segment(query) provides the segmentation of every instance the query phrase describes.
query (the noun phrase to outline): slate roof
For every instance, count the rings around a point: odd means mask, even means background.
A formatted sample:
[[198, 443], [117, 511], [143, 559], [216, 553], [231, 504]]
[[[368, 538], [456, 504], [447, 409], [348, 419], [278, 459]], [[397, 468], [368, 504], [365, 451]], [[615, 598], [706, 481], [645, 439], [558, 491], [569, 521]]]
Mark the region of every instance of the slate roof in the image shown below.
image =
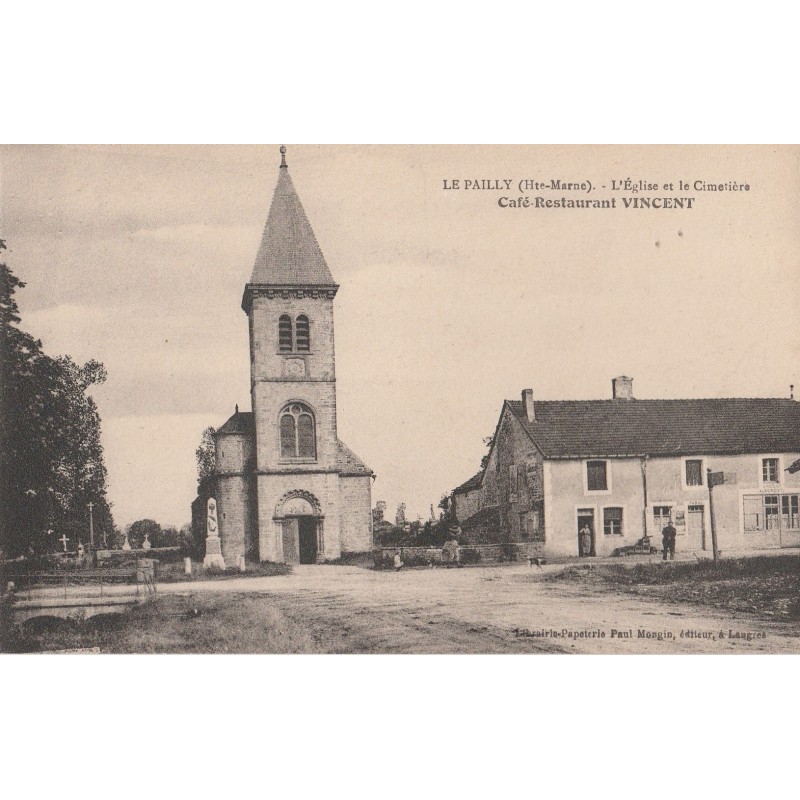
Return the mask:
[[800, 403], [784, 399], [617, 400], [594, 401], [534, 401], [536, 420], [528, 423], [522, 401], [505, 401], [546, 457], [648, 455], [652, 456], [800, 452]]
[[[341, 475], [350, 476], [373, 476], [373, 472], [360, 458], [341, 441], [337, 439], [337, 461], [336, 465]], [[238, 435], [253, 436], [255, 433], [254, 416], [252, 412], [237, 412], [216, 431], [216, 435]]]
[[237, 411], [217, 430], [215, 435], [254, 435], [254, 417], [252, 412], [241, 412]]
[[453, 493], [463, 494], [480, 487], [483, 475], [483, 471], [481, 471], [453, 490]]
[[315, 236], [286, 167], [281, 167], [273, 198], [250, 280], [250, 285], [271, 286], [294, 286], [298, 285], [331, 286], [336, 285]]
[[373, 476], [372, 470], [363, 463], [360, 458], [347, 447], [344, 443], [337, 439], [338, 449], [337, 467], [339, 468], [340, 474], [348, 476], [360, 475]]

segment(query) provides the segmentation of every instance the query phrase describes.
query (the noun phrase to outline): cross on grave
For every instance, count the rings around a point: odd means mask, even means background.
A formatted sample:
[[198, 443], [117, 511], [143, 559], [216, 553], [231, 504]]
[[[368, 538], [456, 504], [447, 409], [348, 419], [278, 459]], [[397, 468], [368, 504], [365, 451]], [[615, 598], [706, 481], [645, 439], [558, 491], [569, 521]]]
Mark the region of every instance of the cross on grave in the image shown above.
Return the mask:
[[62, 543], [64, 550], [64, 552], [67, 552], [67, 543], [69, 540], [64, 533], [62, 536], [58, 541]]

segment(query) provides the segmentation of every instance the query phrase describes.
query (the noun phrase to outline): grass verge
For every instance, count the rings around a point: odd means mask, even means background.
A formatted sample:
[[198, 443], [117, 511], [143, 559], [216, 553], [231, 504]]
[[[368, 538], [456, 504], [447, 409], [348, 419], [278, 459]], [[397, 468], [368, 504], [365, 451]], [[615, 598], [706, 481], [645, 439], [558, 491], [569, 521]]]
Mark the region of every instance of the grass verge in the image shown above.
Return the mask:
[[800, 555], [762, 556], [721, 560], [715, 564], [711, 559], [695, 562], [637, 564], [633, 566], [601, 564], [567, 568], [547, 576], [546, 580], [560, 582], [581, 581], [669, 601], [686, 602], [720, 608], [728, 611], [752, 613], [765, 618], [800, 621]]
[[16, 628], [8, 624], [7, 614], [0, 610], [5, 619], [0, 634], [0, 652], [26, 653], [89, 648], [99, 648], [101, 653], [307, 653], [346, 652], [336, 632], [322, 633], [288, 617], [266, 596], [246, 594], [204, 594], [196, 596], [160, 596], [124, 614], [93, 617], [83, 622], [73, 622], [51, 618], [39, 618]]
[[291, 565], [281, 563], [263, 562], [258, 564], [248, 564], [247, 571], [243, 573], [234, 568], [223, 570], [216, 568], [205, 568], [201, 565], [193, 564], [192, 574], [186, 575], [183, 564], [173, 564], [159, 565], [157, 576], [157, 583], [189, 583], [197, 581], [206, 581], [240, 579], [245, 578], [283, 576], [291, 574], [292, 570]]

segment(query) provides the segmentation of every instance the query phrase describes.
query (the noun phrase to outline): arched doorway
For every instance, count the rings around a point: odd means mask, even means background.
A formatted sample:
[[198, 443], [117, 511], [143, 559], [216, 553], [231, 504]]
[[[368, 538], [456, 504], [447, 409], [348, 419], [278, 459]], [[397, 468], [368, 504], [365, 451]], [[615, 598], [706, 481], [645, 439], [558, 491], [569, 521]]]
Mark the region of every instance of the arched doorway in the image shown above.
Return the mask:
[[323, 518], [320, 505], [315, 496], [305, 491], [295, 490], [284, 495], [276, 506], [275, 521], [279, 526], [283, 561], [290, 564], [313, 564], [323, 559], [324, 549]]

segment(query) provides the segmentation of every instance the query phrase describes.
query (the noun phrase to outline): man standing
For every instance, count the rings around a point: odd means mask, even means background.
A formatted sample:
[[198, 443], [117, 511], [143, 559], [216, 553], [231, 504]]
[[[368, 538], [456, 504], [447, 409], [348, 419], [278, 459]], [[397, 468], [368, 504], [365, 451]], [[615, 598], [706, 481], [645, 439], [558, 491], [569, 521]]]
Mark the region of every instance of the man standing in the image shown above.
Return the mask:
[[670, 560], [674, 560], [676, 537], [677, 531], [670, 519], [662, 531], [663, 556], [663, 560], [666, 561], [669, 553]]

